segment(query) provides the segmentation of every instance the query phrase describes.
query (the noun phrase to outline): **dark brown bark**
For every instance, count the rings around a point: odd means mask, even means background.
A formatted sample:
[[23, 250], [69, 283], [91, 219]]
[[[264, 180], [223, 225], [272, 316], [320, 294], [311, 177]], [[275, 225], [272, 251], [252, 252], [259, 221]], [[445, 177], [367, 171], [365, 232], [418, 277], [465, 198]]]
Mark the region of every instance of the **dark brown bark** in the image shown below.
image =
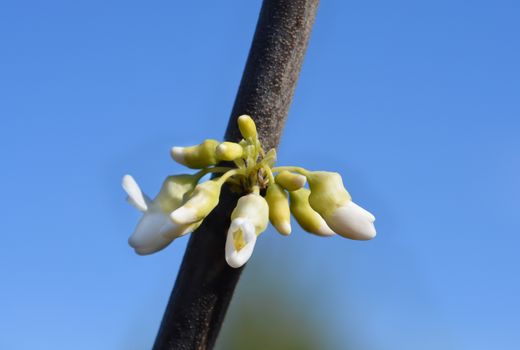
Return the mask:
[[[265, 149], [277, 148], [293, 95], [315, 16], [319, 0], [264, 0], [249, 55], [225, 135], [226, 140], [237, 141], [241, 138], [236, 121], [237, 117], [243, 114], [248, 114], [255, 120], [260, 139]], [[227, 229], [230, 223], [229, 217], [238, 197], [227, 190], [223, 190], [218, 207], [206, 218], [198, 230], [192, 234], [154, 345], [155, 350], [171, 349], [182, 350], [205, 350], [213, 347], [221, 327], [226, 311], [243, 268], [237, 269], [230, 268], [225, 261], [224, 250]]]

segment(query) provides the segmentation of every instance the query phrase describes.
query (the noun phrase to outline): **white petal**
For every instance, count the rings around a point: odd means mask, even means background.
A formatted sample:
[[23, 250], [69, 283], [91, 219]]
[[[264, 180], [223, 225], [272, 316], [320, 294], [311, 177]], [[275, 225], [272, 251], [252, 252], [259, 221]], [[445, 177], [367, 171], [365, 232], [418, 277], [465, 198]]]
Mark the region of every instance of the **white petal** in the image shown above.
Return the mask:
[[365, 209], [361, 207], [355, 203], [351, 201], [350, 203], [351, 203], [350, 205], [354, 206], [361, 213], [363, 213], [370, 222], [374, 222], [375, 220], [375, 219], [374, 215]]
[[170, 216], [171, 220], [176, 223], [181, 225], [194, 223], [198, 219], [197, 212], [194, 208], [182, 206], [171, 213]]
[[184, 147], [172, 147], [170, 151], [171, 157], [177, 162], [181, 164], [184, 164], [185, 162]]
[[231, 148], [224, 142], [222, 143], [221, 143], [217, 146], [216, 151], [217, 155], [219, 153], [224, 154], [230, 151]]
[[327, 236], [332, 236], [336, 234], [327, 224], [324, 219], [323, 221], [317, 230], [314, 232], [313, 233], [317, 235], [326, 237]]
[[179, 237], [193, 232], [194, 231], [201, 225], [202, 221], [201, 219], [201, 221], [186, 225], [184, 227], [180, 232], [179, 230]]
[[[242, 218], [235, 218], [232, 222], [228, 231], [225, 249], [225, 257], [228, 265], [234, 268], [238, 268], [244, 265], [250, 258], [253, 252], [257, 237], [254, 226], [249, 220]], [[238, 251], [235, 249], [234, 238], [234, 233], [238, 230], [242, 230], [243, 236], [246, 243], [244, 247]]]
[[327, 223], [333, 231], [347, 238], [358, 240], [368, 240], [373, 238], [376, 236], [376, 232], [374, 224], [375, 218], [372, 214], [351, 201], [343, 206], [338, 208], [331, 216], [326, 219]]
[[138, 254], [145, 255], [156, 252], [166, 247], [171, 241], [177, 237], [179, 232], [183, 227], [177, 225], [172, 222], [167, 215], [159, 211], [152, 211], [144, 213], [134, 232], [128, 241]]
[[141, 190], [136, 182], [131, 175], [125, 175], [122, 180], [122, 186], [128, 195], [127, 201], [140, 211], [144, 212], [148, 210], [149, 199], [144, 196]]
[[263, 197], [258, 194], [252, 193], [241, 197], [238, 201], [236, 206], [231, 215], [231, 219], [240, 218], [247, 219], [255, 228], [257, 235], [264, 231], [267, 227], [269, 222], [269, 207], [267, 201]]
[[289, 235], [291, 232], [291, 227], [290, 222], [286, 221], [279, 223], [278, 227], [276, 227], [279, 232], [284, 235]]
[[298, 174], [292, 174], [296, 176], [294, 178], [295, 186], [302, 188], [301, 187], [305, 186], [307, 179], [304, 175]]

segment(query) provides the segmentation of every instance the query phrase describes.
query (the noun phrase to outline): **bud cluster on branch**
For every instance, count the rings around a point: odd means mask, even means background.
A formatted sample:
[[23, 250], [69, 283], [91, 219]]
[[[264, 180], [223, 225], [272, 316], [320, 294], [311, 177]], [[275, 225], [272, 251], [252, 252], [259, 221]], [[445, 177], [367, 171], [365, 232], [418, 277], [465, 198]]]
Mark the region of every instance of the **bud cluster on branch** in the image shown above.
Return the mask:
[[[122, 185], [128, 196], [128, 201], [144, 214], [128, 242], [138, 254], [144, 255], [156, 252], [164, 248], [176, 238], [191, 232], [198, 228], [209, 213], [217, 206], [222, 186], [227, 183], [233, 191], [243, 194], [232, 213], [225, 248], [226, 261], [232, 267], [237, 268], [245, 264], [251, 256], [258, 236], [267, 228], [269, 221], [283, 236], [291, 233], [291, 214], [305, 231], [321, 236], [331, 236], [337, 234], [354, 240], [368, 240], [375, 237], [374, 216], [353, 202], [338, 173], [321, 171], [309, 171], [301, 167], [289, 166], [275, 167], [276, 153], [274, 149], [265, 152], [258, 138], [256, 126], [252, 118], [246, 115], [238, 117], [238, 125], [243, 138], [239, 143], [221, 142], [209, 139], [198, 145], [187, 147], [173, 147], [171, 151], [172, 159], [192, 169], [202, 169], [194, 174], [173, 175], [166, 178], [158, 195], [152, 200], [143, 193], [130, 174], [123, 177]], [[221, 174], [216, 178], [199, 183], [202, 178], [209, 173]], [[218, 166], [222, 161], [235, 165], [231, 167]]]

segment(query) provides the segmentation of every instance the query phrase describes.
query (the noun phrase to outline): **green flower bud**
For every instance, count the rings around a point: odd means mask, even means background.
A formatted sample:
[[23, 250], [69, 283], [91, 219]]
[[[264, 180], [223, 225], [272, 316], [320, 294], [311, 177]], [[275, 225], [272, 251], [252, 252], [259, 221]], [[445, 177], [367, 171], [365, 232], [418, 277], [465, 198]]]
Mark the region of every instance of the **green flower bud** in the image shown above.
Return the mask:
[[242, 135], [245, 139], [257, 139], [257, 131], [255, 123], [251, 117], [247, 115], [243, 115], [239, 117], [238, 118], [238, 126], [240, 131]]
[[171, 213], [170, 217], [172, 221], [178, 224], [191, 224], [204, 219], [217, 205], [219, 201], [219, 197], [222, 184], [215, 180], [210, 180], [196, 186], [192, 193], [189, 196], [186, 202], [182, 206]]
[[270, 185], [267, 190], [265, 198], [269, 206], [269, 219], [272, 224], [281, 234], [285, 235], [289, 235], [291, 232], [290, 215], [290, 211], [287, 193], [283, 189], [281, 186], [275, 183]]
[[337, 208], [351, 201], [351, 197], [343, 185], [342, 179], [340, 174], [333, 172], [318, 171], [314, 172], [310, 172], [307, 176], [311, 193], [309, 197], [309, 202], [312, 208], [325, 218], [330, 216]]
[[295, 191], [301, 188], [305, 185], [306, 181], [306, 177], [302, 175], [292, 173], [288, 171], [282, 171], [276, 175], [275, 180], [276, 183], [288, 191]]
[[216, 158], [221, 161], [233, 161], [242, 157], [244, 152], [243, 148], [240, 144], [231, 142], [224, 142], [219, 144], [216, 150]]
[[177, 162], [190, 168], [197, 169], [217, 164], [218, 160], [216, 156], [216, 149], [219, 144], [218, 140], [208, 139], [198, 145], [187, 147], [173, 147], [170, 152], [173, 159]]
[[310, 207], [309, 200], [310, 191], [304, 187], [300, 189], [289, 193], [290, 197], [290, 210], [293, 215], [301, 227], [307, 232], [322, 236], [330, 236], [335, 234], [328, 226], [324, 219], [315, 211]]

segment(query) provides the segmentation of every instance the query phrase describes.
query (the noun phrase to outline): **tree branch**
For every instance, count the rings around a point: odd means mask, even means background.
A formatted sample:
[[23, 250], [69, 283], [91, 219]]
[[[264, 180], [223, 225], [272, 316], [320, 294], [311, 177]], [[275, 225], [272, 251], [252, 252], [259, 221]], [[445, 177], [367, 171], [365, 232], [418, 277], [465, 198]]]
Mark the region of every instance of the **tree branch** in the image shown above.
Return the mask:
[[[264, 0], [249, 55], [225, 135], [227, 141], [237, 141], [241, 139], [236, 120], [241, 114], [248, 114], [255, 120], [260, 139], [265, 149], [277, 148], [292, 99], [315, 16], [319, 0]], [[224, 250], [227, 229], [230, 223], [230, 215], [238, 199], [237, 195], [223, 189], [218, 207], [206, 218], [200, 228], [192, 234], [159, 330], [153, 349], [158, 350], [170, 349], [181, 350], [204, 350], [213, 348], [226, 312], [242, 270], [230, 268], [225, 261]]]

